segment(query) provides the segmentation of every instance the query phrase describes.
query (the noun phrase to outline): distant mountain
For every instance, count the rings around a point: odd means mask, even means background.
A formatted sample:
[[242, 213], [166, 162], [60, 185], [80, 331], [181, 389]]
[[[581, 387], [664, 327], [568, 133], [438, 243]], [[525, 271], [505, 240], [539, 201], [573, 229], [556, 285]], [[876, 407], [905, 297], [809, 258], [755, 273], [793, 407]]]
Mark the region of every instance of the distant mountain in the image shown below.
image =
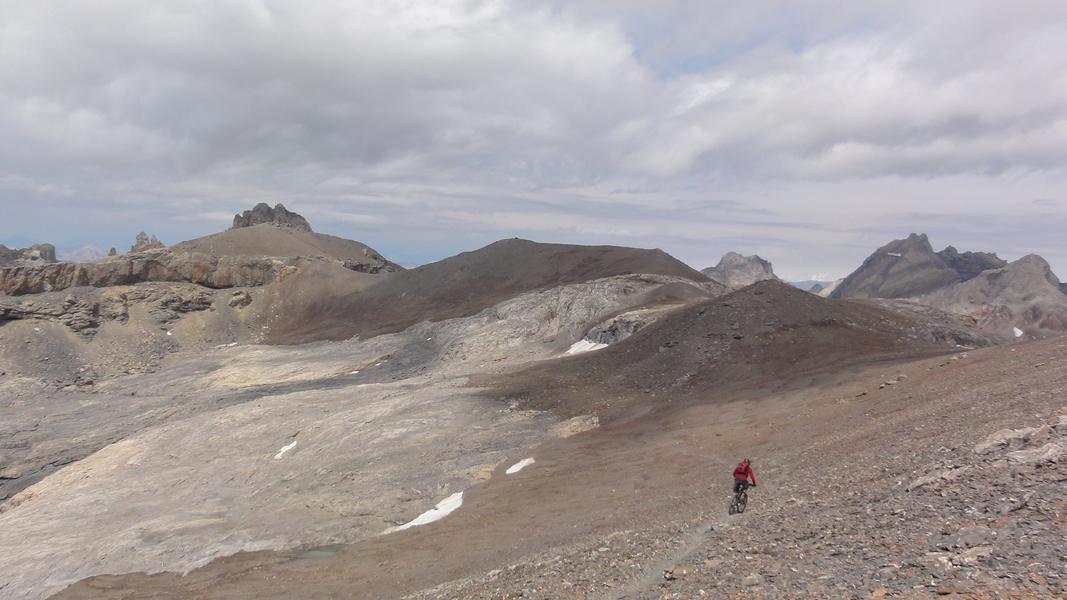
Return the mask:
[[854, 272], [845, 278], [831, 295], [836, 298], [908, 298], [928, 293], [963, 280], [959, 272], [947, 264], [944, 258], [934, 251], [926, 234], [913, 234], [906, 239], [893, 241], [878, 249]]
[[994, 253], [980, 252], [960, 252], [951, 246], [935, 253], [926, 235], [912, 233], [907, 239], [893, 241], [875, 251], [858, 269], [843, 280], [829, 296], [837, 298], [909, 299], [942, 310], [974, 317], [982, 329], [1004, 338], [1021, 336], [1038, 337], [1067, 331], [1067, 296], [1063, 292], [1063, 286], [1042, 257], [1033, 254], [1009, 264]]
[[785, 282], [799, 289], [812, 293], [817, 294], [827, 286], [833, 283], [832, 281], [814, 280], [803, 280], [799, 281], [793, 281]]
[[997, 269], [986, 270], [966, 281], [920, 297], [915, 300], [943, 310], [969, 315], [977, 319], [982, 329], [1006, 336], [1019, 336], [1018, 330], [1034, 338], [1067, 331], [1067, 296], [1063, 293], [1060, 282], [1042, 257], [1031, 254]]
[[88, 244], [73, 250], [58, 251], [57, 255], [59, 260], [63, 262], [92, 262], [106, 257], [107, 253], [99, 247]]
[[483, 309], [526, 292], [627, 274], [648, 274], [674, 276], [687, 279], [700, 288], [719, 287], [704, 275], [662, 251], [610, 246], [583, 246], [539, 243], [515, 238], [499, 241], [477, 250], [464, 253], [433, 263], [395, 273], [358, 294], [313, 306], [314, 315], [290, 315], [289, 327], [279, 323], [272, 330], [271, 343], [296, 343], [326, 339], [339, 340], [358, 335], [363, 338], [400, 331], [422, 320], [436, 321], [472, 315]]
[[780, 281], [774, 273], [771, 263], [756, 255], [748, 256], [743, 256], [735, 252], [729, 252], [724, 255], [716, 266], [703, 269], [701, 272], [713, 280], [726, 286], [731, 289], [739, 289], [759, 281], [770, 280]]
[[830, 282], [817, 292], [813, 292], [822, 297], [826, 298], [830, 297], [833, 293], [840, 285], [844, 280], [842, 277], [832, 282]]

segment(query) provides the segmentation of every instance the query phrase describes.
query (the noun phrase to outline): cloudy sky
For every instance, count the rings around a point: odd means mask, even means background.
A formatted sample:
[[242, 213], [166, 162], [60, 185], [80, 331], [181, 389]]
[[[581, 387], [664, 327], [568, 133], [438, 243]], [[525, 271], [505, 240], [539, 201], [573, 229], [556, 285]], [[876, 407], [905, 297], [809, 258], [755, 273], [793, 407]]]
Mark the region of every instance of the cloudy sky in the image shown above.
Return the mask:
[[0, 242], [13, 245], [46, 240], [68, 250], [84, 244], [127, 246], [142, 228], [170, 243], [224, 229], [236, 212], [260, 201], [281, 202], [308, 217], [315, 229], [367, 242], [403, 265], [420, 264], [507, 237], [662, 248], [697, 267], [709, 266], [726, 250], [761, 254], [789, 279], [845, 275], [878, 245], [913, 231], [929, 232], [934, 245], [997, 251], [1007, 259], [1040, 252], [1067, 279], [1067, 3], [1060, 0], [997, 2], [964, 0], [820, 1], [639, 1], [187, 0], [180, 2], [137, 0], [0, 0]]

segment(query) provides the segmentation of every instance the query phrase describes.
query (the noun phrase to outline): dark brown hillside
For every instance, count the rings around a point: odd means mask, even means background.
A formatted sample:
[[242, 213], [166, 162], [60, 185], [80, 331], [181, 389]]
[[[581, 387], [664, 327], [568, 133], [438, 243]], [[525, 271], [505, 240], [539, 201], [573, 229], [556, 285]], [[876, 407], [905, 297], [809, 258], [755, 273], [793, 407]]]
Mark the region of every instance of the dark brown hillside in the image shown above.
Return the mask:
[[539, 243], [518, 239], [497, 242], [478, 250], [461, 254], [438, 262], [390, 275], [366, 290], [328, 306], [318, 306], [314, 315], [292, 315], [287, 321], [291, 325], [279, 324], [272, 331], [271, 342], [280, 344], [322, 340], [341, 340], [357, 335], [365, 337], [400, 331], [422, 320], [433, 321], [468, 316], [522, 293], [619, 275], [640, 273], [678, 276], [705, 285], [712, 285], [707, 277], [662, 251], [609, 246], [582, 246]]
[[349, 263], [350, 268], [366, 272], [393, 271], [402, 270], [400, 266], [384, 259], [377, 251], [362, 243], [324, 234], [267, 224], [260, 224], [252, 226], [233, 229], [176, 244], [170, 250], [177, 253], [197, 253], [215, 256], [255, 256], [327, 258]]
[[659, 398], [663, 402], [694, 399], [713, 400], [727, 390], [796, 381], [825, 368], [928, 355], [955, 350], [958, 344], [987, 344], [986, 338], [963, 327], [899, 314], [865, 302], [826, 300], [779, 282], [764, 281], [731, 294], [678, 309], [625, 340], [600, 351], [548, 361], [506, 376], [474, 380], [476, 384], [494, 388], [492, 394], [517, 400], [525, 407], [555, 411], [566, 417], [592, 412], [609, 416], [649, 399]]

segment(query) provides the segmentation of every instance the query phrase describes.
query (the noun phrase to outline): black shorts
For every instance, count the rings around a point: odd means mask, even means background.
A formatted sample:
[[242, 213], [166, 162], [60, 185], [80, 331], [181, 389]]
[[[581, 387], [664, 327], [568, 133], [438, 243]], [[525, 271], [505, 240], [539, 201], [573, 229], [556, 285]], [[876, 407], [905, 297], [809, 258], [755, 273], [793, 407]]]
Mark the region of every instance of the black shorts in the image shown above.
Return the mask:
[[741, 478], [735, 477], [734, 481], [733, 492], [735, 493], [746, 490], [750, 486], [749, 482], [747, 478]]

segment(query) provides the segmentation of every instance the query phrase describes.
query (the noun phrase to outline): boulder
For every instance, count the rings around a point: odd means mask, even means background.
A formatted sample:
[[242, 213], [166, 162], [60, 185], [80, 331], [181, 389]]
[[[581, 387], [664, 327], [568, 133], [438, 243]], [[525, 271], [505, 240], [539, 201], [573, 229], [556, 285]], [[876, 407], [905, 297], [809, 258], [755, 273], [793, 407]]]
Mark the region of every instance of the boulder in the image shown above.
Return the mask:
[[1027, 444], [1048, 439], [1051, 428], [1047, 427], [1025, 427], [1021, 429], [1002, 429], [991, 435], [982, 442], [974, 447], [975, 454], [987, 454], [1005, 449], [1021, 448]]
[[253, 299], [251, 295], [247, 291], [241, 290], [234, 291], [228, 303], [229, 306], [235, 308], [243, 308], [252, 303]]
[[1015, 463], [1023, 465], [1036, 466], [1059, 462], [1067, 449], [1059, 443], [1055, 442], [1050, 442], [1040, 447], [1011, 452], [1007, 455], [1009, 460]]

